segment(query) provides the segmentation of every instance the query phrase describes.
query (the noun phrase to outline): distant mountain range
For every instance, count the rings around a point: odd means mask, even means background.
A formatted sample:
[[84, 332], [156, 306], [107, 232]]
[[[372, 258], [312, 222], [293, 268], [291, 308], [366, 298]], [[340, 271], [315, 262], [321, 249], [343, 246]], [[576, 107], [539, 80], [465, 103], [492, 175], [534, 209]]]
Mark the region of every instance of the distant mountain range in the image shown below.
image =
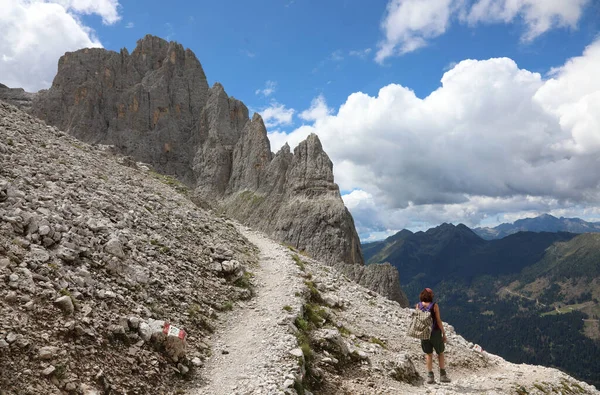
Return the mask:
[[470, 280], [481, 275], [503, 275], [516, 274], [526, 267], [534, 264], [542, 258], [547, 248], [559, 241], [567, 241], [574, 238], [577, 234], [562, 232], [519, 232], [498, 240], [485, 240], [463, 224], [455, 225], [445, 223], [440, 226], [416, 233], [404, 230], [382, 241], [364, 244], [362, 249], [366, 263], [376, 263], [389, 262], [399, 270], [401, 281], [407, 293], [412, 292], [411, 286], [421, 287], [450, 279]]
[[600, 232], [600, 223], [596, 222], [590, 222], [577, 218], [558, 218], [548, 214], [546, 214], [533, 218], [520, 219], [512, 223], [504, 223], [492, 228], [486, 227], [482, 227], [474, 228], [473, 231], [482, 238], [488, 240], [499, 239], [515, 233], [523, 231], [538, 232], [556, 232], [585, 233], [596, 233]]

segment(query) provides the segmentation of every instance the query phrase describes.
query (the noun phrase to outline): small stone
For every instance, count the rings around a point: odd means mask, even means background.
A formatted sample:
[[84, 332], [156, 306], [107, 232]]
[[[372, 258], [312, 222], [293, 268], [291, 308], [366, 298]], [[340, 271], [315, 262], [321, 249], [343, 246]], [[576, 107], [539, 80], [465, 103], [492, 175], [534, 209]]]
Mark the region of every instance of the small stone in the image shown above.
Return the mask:
[[291, 349], [290, 354], [296, 357], [301, 358], [303, 356], [303, 352], [300, 348], [296, 348], [292, 350]]
[[125, 258], [125, 255], [120, 241], [116, 238], [111, 238], [106, 244], [104, 248], [106, 252], [110, 254], [119, 258]]
[[6, 295], [5, 300], [10, 304], [12, 304], [18, 301], [17, 293], [15, 291], [11, 291]]
[[65, 390], [69, 392], [74, 392], [77, 388], [76, 384], [72, 382], [65, 384]]
[[51, 375], [57, 369], [53, 366], [49, 366], [49, 367], [45, 369], [42, 371], [42, 375], [47, 376]]
[[180, 363], [177, 366], [178, 369], [182, 375], [186, 375], [189, 371], [189, 368], [186, 366]]
[[11, 332], [6, 336], [6, 340], [9, 344], [12, 343], [17, 340], [20, 336], [20, 335], [13, 332]]
[[295, 383], [294, 380], [288, 379], [286, 380], [285, 381], [283, 385], [284, 388], [289, 388], [293, 387], [294, 383]]
[[202, 362], [199, 357], [194, 357], [191, 361], [191, 362], [194, 366], [198, 367], [202, 366]]
[[51, 359], [56, 355], [58, 351], [58, 347], [48, 346], [44, 347], [42, 347], [39, 351], [39, 358], [43, 360], [47, 360]]
[[133, 330], [137, 330], [139, 328], [140, 322], [141, 321], [140, 318], [133, 316], [128, 318], [128, 323], [129, 327]]
[[54, 304], [59, 308], [67, 315], [71, 315], [74, 311], [74, 307], [73, 302], [70, 296], [66, 295], [61, 297], [60, 297], [54, 301]]
[[45, 236], [49, 234], [51, 230], [51, 228], [47, 225], [42, 225], [41, 227], [40, 225], [38, 232], [40, 235], [41, 236]]

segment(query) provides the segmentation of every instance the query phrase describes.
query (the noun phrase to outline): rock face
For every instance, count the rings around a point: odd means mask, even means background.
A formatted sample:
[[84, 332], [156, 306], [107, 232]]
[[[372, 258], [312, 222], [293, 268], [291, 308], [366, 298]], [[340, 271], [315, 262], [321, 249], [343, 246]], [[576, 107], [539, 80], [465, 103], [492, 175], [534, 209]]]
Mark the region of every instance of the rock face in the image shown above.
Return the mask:
[[7, 102], [25, 111], [30, 111], [32, 106], [32, 101], [36, 94], [32, 93], [26, 92], [21, 88], [10, 88], [5, 85], [0, 83], [0, 100]]
[[130, 55], [125, 48], [119, 53], [98, 49], [86, 49], [64, 55], [59, 62], [58, 73], [50, 90], [38, 92], [34, 101], [33, 114], [87, 142], [115, 145], [119, 152], [151, 165], [160, 172], [173, 175], [194, 188], [198, 199], [221, 206], [228, 214], [267, 233], [277, 239], [331, 264], [339, 262], [355, 265], [364, 265], [359, 242], [351, 215], [345, 207], [333, 178], [332, 164], [316, 135], [312, 135], [291, 153], [287, 144], [275, 156], [271, 151], [266, 129], [260, 115], [256, 114], [249, 120], [247, 106], [228, 95], [219, 83], [209, 88], [201, 65], [192, 52], [175, 43], [151, 36], [145, 36]]
[[160, 172], [174, 175], [188, 183], [193, 183], [195, 179], [190, 165], [198, 139], [205, 138], [199, 131], [204, 115], [203, 110], [209, 98], [209, 89], [203, 69], [193, 53], [174, 42], [167, 42], [157, 37], [145, 36], [130, 55], [125, 48], [119, 53], [102, 49], [85, 49], [66, 54], [59, 59], [58, 72], [49, 91], [40, 91], [34, 101], [32, 114], [86, 142], [115, 145], [120, 152], [152, 165]]

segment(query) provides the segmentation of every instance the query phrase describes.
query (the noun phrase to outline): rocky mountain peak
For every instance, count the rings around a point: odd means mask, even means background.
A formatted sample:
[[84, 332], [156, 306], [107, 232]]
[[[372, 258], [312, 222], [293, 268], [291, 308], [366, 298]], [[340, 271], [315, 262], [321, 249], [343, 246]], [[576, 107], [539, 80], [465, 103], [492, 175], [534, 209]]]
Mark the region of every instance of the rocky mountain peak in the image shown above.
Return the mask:
[[[344, 205], [333, 177], [333, 166], [316, 135], [311, 135], [291, 152], [287, 144], [273, 157], [263, 120], [257, 113], [249, 120], [248, 108], [240, 101], [227, 95], [224, 87], [218, 83], [209, 88], [203, 68], [193, 53], [177, 43], [149, 35], [139, 40], [131, 55], [125, 49], [119, 53], [102, 49], [84, 49], [64, 55], [59, 62], [58, 72], [50, 89], [39, 93], [33, 103], [32, 114], [86, 142], [113, 145], [118, 152], [150, 165], [161, 173], [174, 176], [192, 188], [198, 201], [222, 209], [231, 216], [305, 252], [332, 264], [363, 265], [362, 253], [352, 217]], [[395, 277], [382, 274], [387, 279]]]

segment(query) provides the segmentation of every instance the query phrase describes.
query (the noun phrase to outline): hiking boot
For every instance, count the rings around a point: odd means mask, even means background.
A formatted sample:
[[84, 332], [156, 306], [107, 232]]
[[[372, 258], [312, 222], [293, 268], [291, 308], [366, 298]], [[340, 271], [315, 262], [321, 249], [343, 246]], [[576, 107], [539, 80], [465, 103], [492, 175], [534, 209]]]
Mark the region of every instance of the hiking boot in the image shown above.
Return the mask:
[[434, 376], [433, 372], [428, 372], [427, 383], [428, 384], [434, 384], [435, 382]]
[[449, 383], [452, 381], [447, 377], [446, 373], [444, 373], [440, 375], [440, 382], [445, 383]]

